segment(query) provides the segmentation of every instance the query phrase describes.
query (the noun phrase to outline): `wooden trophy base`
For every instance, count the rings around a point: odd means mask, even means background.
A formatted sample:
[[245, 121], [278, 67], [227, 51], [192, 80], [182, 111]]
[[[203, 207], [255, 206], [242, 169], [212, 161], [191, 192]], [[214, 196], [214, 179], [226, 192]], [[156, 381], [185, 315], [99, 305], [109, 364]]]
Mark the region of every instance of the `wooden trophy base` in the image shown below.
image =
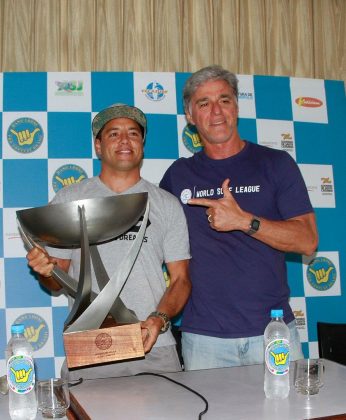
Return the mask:
[[120, 325], [92, 330], [68, 333], [64, 333], [63, 336], [66, 358], [68, 368], [72, 368], [117, 361], [141, 357], [144, 357], [144, 352], [141, 333], [140, 323]]

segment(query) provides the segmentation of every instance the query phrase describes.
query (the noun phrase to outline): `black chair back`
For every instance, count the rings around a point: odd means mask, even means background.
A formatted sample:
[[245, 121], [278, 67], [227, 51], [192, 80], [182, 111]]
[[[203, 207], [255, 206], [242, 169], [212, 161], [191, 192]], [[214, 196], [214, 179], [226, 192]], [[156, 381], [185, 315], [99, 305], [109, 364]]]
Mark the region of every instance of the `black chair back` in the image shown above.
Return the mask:
[[346, 365], [346, 324], [327, 323], [321, 322], [317, 322], [317, 331], [318, 339], [319, 357], [322, 358], [327, 359], [341, 364]]

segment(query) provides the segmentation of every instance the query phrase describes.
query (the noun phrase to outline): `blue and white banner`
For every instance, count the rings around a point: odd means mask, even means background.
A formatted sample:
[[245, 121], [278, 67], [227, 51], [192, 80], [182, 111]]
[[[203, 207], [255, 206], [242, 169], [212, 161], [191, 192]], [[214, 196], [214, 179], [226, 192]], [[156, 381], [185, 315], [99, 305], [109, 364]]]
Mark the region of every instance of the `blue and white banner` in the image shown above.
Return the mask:
[[[24, 322], [27, 337], [34, 347], [39, 378], [59, 376], [64, 354], [62, 339], [63, 324], [68, 314], [66, 296], [53, 296], [42, 288], [28, 268], [24, 248], [17, 229], [16, 210], [46, 205], [59, 189], [99, 173], [100, 164], [94, 152], [91, 125], [92, 117], [101, 109], [115, 103], [125, 103], [139, 106], [148, 116], [148, 129], [142, 173], [143, 177], [157, 184], [167, 167], [178, 157], [186, 157], [202, 148], [194, 128], [187, 126], [183, 111], [182, 88], [189, 74], [183, 73], [82, 72], [60, 73], [32, 73], [0, 73], [0, 131], [2, 135], [0, 156], [0, 376], [5, 373], [4, 350], [10, 335], [10, 327], [13, 322]], [[318, 356], [316, 321], [346, 322], [346, 298], [345, 281], [341, 274], [345, 273], [346, 249], [344, 219], [346, 204], [346, 173], [344, 169], [346, 104], [344, 82], [338, 81], [263, 76], [239, 75], [239, 130], [242, 138], [271, 147], [287, 151], [298, 163], [306, 183], [317, 218], [320, 240], [318, 252], [310, 258], [292, 254], [287, 255], [287, 266], [291, 296], [291, 303], [298, 325], [305, 355], [313, 357]]]

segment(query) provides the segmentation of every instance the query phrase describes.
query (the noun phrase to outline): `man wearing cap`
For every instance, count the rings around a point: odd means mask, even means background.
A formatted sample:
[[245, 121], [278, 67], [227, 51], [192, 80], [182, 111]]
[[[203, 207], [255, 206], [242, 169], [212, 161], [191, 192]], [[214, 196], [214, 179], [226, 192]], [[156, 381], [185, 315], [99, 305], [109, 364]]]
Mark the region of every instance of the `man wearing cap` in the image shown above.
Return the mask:
[[[148, 192], [150, 210], [145, 235], [141, 249], [120, 297], [127, 307], [135, 312], [141, 323], [143, 344], [146, 355], [145, 359], [122, 362], [70, 370], [69, 380], [131, 375], [144, 371], [176, 371], [181, 369], [175, 346], [175, 341], [169, 329], [169, 320], [181, 311], [190, 293], [190, 282], [188, 272], [188, 263], [190, 256], [186, 220], [178, 200], [169, 193], [141, 178], [140, 169], [143, 157], [143, 147], [147, 126], [146, 117], [138, 108], [122, 104], [116, 104], [99, 112], [95, 117], [92, 124], [95, 148], [97, 155], [101, 161], [101, 174], [61, 189], [52, 200], [52, 204], [64, 203], [78, 200], [144, 192]], [[62, 287], [52, 276], [53, 266], [57, 265], [75, 278], [79, 277], [80, 257], [80, 250], [72, 250], [49, 248], [49, 253], [45, 250], [35, 247], [27, 255], [30, 267], [39, 274], [40, 282], [50, 290], [58, 290]], [[110, 278], [131, 246], [139, 229], [139, 224], [112, 241], [97, 246], [100, 256]], [[170, 279], [169, 287], [166, 286], [162, 268], [164, 262], [166, 265]], [[92, 273], [93, 290], [99, 292], [94, 273]]]

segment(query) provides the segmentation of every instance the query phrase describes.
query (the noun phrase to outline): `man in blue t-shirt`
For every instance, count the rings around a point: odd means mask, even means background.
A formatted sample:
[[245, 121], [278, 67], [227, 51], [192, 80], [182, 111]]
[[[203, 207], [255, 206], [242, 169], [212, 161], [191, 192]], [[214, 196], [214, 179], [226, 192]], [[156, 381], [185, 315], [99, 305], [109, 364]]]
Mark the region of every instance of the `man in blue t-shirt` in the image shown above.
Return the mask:
[[292, 311], [289, 305], [289, 292], [285, 261], [285, 251], [311, 255], [317, 247], [318, 237], [314, 214], [303, 179], [297, 165], [288, 153], [258, 145], [241, 139], [237, 130], [238, 108], [238, 82], [235, 75], [218, 66], [210, 66], [196, 72], [187, 81], [184, 88], [184, 106], [188, 123], [195, 125], [204, 147], [202, 151], [189, 158], [177, 159], [165, 174], [159, 186], [178, 196], [184, 209], [188, 222], [192, 259], [190, 263], [190, 274], [192, 282], [192, 293], [184, 312], [181, 329], [184, 362], [186, 370], [264, 363], [263, 332], [270, 319], [270, 309], [283, 309], [285, 321], [289, 325], [291, 336], [290, 345], [291, 361], [302, 357], [301, 346]]

